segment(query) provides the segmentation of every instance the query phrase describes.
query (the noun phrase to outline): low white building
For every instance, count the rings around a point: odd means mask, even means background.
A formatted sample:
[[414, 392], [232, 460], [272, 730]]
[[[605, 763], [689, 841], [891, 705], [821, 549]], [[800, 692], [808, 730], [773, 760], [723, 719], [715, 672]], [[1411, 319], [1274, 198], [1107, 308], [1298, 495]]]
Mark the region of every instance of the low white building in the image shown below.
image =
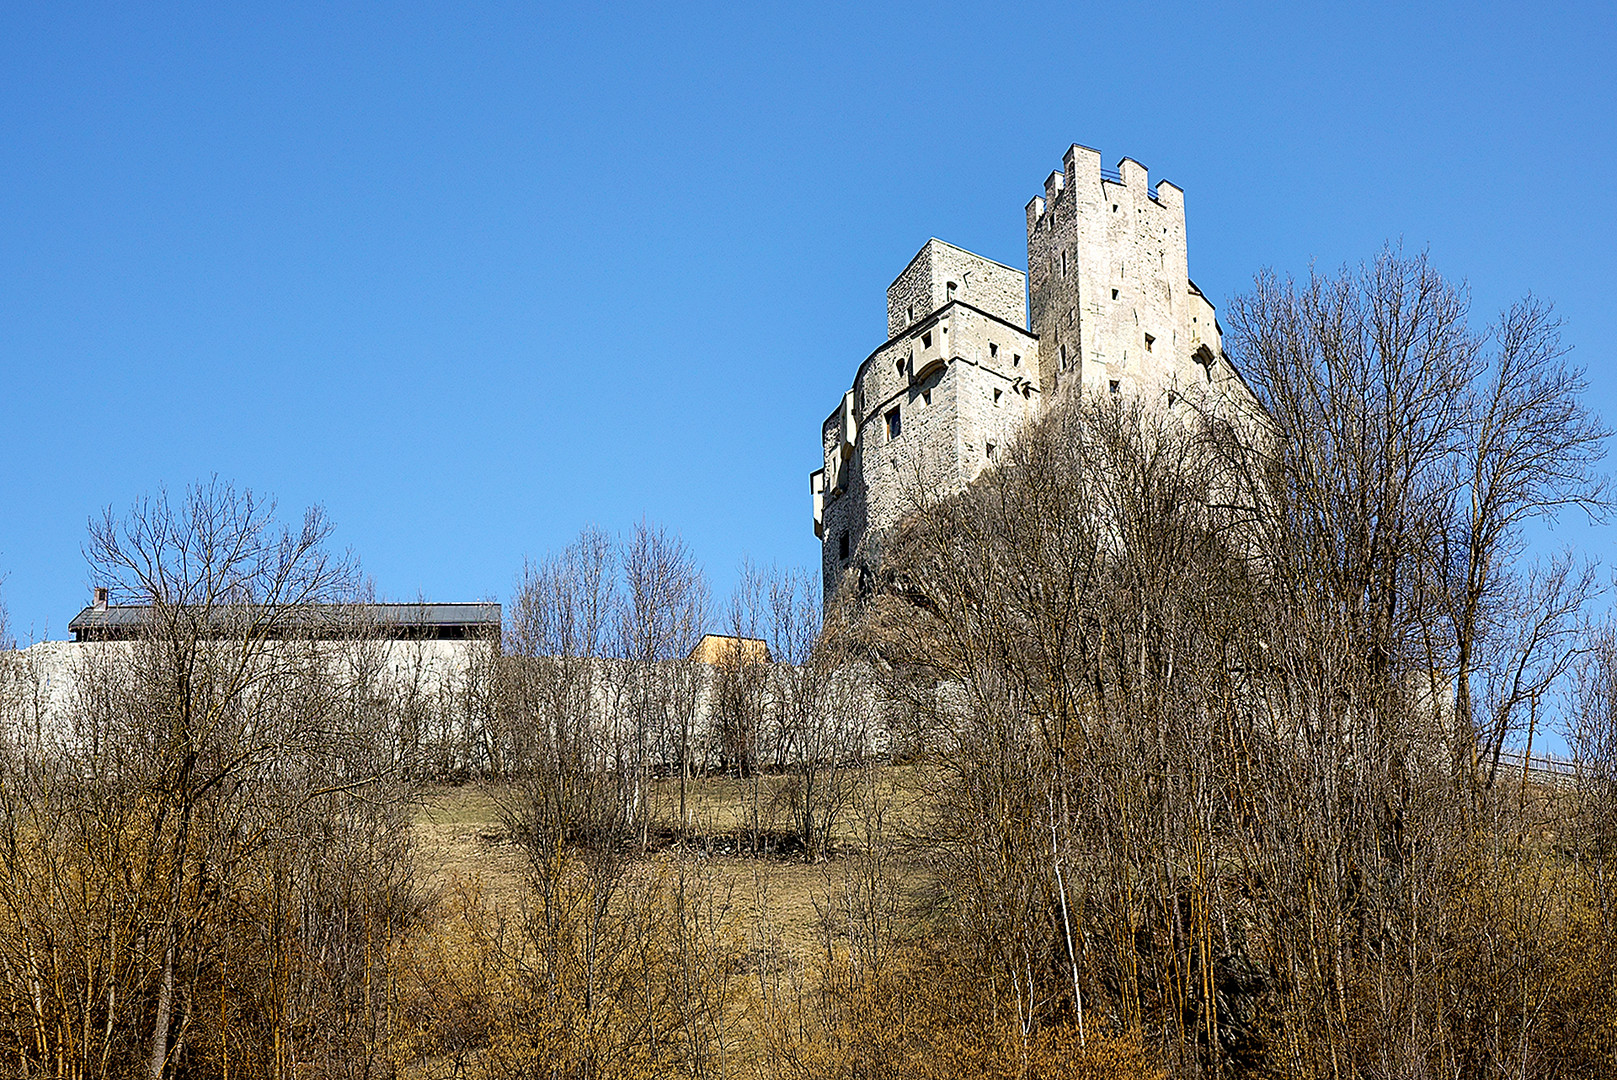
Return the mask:
[[81, 692], [91, 677], [113, 670], [132, 657], [140, 641], [163, 635], [154, 620], [165, 617], [187, 623], [182, 634], [201, 642], [258, 641], [264, 656], [284, 656], [289, 649], [311, 643], [330, 660], [333, 672], [423, 712], [442, 711], [443, 701], [485, 677], [500, 649], [501, 607], [496, 603], [438, 603], [317, 605], [277, 610], [271, 620], [262, 608], [220, 606], [195, 615], [182, 609], [159, 610], [147, 605], [110, 605], [102, 589], [95, 600], [68, 623], [73, 640], [40, 642], [24, 649], [0, 653], [0, 742], [38, 746], [72, 736]]

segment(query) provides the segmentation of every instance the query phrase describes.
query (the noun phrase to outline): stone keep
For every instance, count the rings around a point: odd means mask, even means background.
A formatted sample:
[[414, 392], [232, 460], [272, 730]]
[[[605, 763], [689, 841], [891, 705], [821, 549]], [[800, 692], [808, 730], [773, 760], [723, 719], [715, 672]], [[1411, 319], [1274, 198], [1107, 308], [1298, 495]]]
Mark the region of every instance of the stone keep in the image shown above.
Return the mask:
[[1168, 407], [1181, 397], [1246, 392], [1224, 355], [1214, 309], [1188, 276], [1183, 191], [1164, 180], [1152, 188], [1145, 167], [1125, 157], [1115, 172], [1102, 169], [1099, 151], [1074, 145], [1027, 208], [1027, 274], [932, 238], [888, 288], [888, 340], [864, 360], [838, 407], [822, 425], [823, 467], [811, 475], [815, 531], [822, 541], [823, 584], [828, 603], [849, 572], [872, 563], [882, 534], [920, 501], [959, 490], [974, 480], [1041, 405], [1064, 393], [1117, 394]]

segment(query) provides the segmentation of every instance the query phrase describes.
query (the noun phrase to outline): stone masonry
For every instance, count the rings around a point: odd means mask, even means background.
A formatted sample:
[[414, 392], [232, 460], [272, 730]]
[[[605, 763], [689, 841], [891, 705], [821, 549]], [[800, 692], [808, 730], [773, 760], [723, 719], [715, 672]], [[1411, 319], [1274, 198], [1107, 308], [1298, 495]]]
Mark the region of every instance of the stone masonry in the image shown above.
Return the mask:
[[821, 538], [825, 596], [828, 603], [848, 574], [873, 563], [881, 535], [920, 501], [959, 490], [974, 480], [1041, 405], [1061, 393], [1117, 394], [1170, 408], [1179, 400], [1247, 393], [1222, 349], [1214, 307], [1188, 277], [1183, 190], [1162, 180], [1152, 189], [1145, 167], [1125, 157], [1114, 174], [1102, 169], [1099, 151], [1074, 145], [1026, 209], [1028, 274], [932, 238], [888, 288], [888, 340], [862, 362], [840, 404], [822, 426], [823, 467], [810, 476], [816, 535]]

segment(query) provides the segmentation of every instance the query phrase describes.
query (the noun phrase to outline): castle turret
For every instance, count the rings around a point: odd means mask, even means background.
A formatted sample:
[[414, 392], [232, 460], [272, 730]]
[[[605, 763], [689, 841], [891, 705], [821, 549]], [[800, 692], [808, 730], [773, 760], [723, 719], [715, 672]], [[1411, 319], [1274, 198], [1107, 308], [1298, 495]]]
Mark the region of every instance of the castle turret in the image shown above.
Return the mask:
[[1022, 329], [1026, 329], [1026, 279], [1022, 272], [981, 257], [934, 238], [929, 240], [888, 288], [888, 333], [891, 338], [950, 303], [957, 300]]
[[882, 535], [920, 500], [963, 487], [985, 469], [1035, 408], [1038, 398], [1038, 342], [1026, 329], [1026, 286], [1024, 273], [933, 238], [921, 249], [888, 288], [888, 339], [858, 367], [852, 386], [822, 427], [823, 467], [810, 477], [816, 534], [822, 539], [824, 581], [828, 599], [849, 572], [873, 563]]

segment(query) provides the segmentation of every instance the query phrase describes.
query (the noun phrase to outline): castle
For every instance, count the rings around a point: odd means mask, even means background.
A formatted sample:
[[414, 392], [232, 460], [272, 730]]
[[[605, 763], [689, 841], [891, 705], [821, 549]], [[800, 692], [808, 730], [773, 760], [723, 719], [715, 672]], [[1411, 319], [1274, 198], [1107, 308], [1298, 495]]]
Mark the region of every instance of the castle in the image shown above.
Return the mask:
[[1027, 267], [1024, 272], [931, 238], [887, 289], [888, 339], [859, 365], [851, 386], [822, 427], [824, 466], [811, 475], [815, 533], [821, 540], [825, 596], [829, 602], [848, 572], [870, 561], [883, 532], [898, 521], [917, 496], [955, 492], [975, 479], [1025, 423], [1057, 395], [1078, 393], [1124, 395], [1168, 407], [1193, 395], [1246, 393], [1221, 346], [1214, 308], [1188, 276], [1183, 190], [1164, 180], [1151, 187], [1145, 166], [1125, 157], [1114, 172], [1102, 167], [1099, 151], [1074, 145], [1026, 208]]

